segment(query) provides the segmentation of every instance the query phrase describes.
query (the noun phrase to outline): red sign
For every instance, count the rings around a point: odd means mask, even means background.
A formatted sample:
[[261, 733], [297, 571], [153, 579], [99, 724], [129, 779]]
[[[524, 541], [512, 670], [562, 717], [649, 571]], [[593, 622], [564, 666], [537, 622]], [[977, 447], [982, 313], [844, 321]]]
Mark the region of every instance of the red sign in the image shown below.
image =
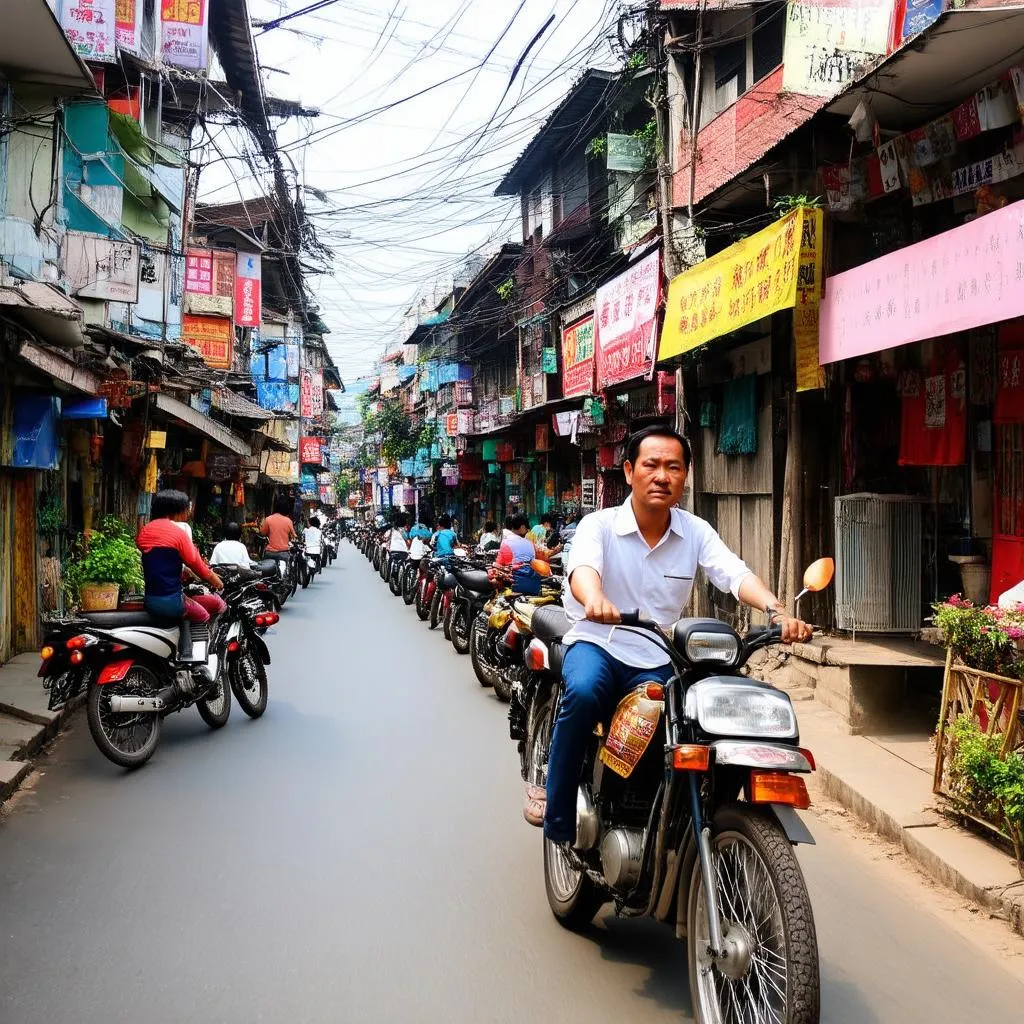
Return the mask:
[[233, 346], [233, 329], [231, 320], [224, 317], [191, 315], [187, 314], [182, 317], [182, 332], [184, 341], [196, 349], [210, 368], [230, 369], [232, 360]]
[[235, 287], [235, 324], [244, 327], [259, 327], [261, 318], [261, 259], [259, 255], [240, 252], [237, 257]]
[[304, 418], [319, 418], [323, 413], [323, 376], [321, 370], [307, 370], [300, 371], [300, 416]]
[[596, 356], [598, 389], [603, 389], [650, 373], [653, 367], [657, 329], [657, 312], [661, 287], [660, 252], [655, 252], [637, 263], [624, 273], [598, 290], [596, 298]]
[[186, 258], [185, 289], [187, 293], [210, 295], [214, 294], [214, 257], [212, 252], [208, 250], [189, 250]]
[[300, 440], [299, 453], [299, 462], [305, 464], [320, 465], [322, 461], [322, 447], [325, 443], [325, 439], [318, 437], [302, 437]]
[[445, 423], [445, 431], [448, 437], [453, 437], [458, 435], [458, 415], [454, 413], [446, 414]]
[[594, 376], [594, 317], [590, 316], [562, 330], [563, 379], [563, 397], [572, 397], [591, 394], [593, 390]]

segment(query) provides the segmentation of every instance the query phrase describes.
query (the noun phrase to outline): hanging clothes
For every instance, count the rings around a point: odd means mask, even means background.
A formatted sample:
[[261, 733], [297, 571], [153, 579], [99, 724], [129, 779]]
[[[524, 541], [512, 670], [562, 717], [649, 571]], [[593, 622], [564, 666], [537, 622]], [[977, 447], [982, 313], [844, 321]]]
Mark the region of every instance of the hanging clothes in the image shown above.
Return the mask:
[[730, 381], [724, 387], [721, 421], [717, 450], [719, 454], [734, 455], [752, 455], [757, 453], [757, 377], [752, 374]]
[[962, 356], [951, 346], [933, 360], [925, 371], [907, 370], [898, 377], [898, 387], [902, 400], [901, 433], [899, 464], [903, 466], [956, 466], [965, 464], [967, 423], [966, 369]]

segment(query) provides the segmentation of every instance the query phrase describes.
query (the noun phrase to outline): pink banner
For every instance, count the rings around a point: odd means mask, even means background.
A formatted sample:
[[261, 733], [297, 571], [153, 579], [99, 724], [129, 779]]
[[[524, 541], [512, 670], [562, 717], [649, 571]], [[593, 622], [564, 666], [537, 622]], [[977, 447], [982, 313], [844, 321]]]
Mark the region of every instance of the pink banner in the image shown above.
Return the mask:
[[821, 307], [820, 361], [823, 365], [922, 340], [935, 338], [1024, 315], [1024, 200], [939, 235], [900, 250], [828, 279]]
[[661, 287], [660, 252], [656, 252], [638, 262], [627, 271], [597, 291], [595, 308], [597, 383], [598, 389], [602, 389], [647, 374], [653, 366], [657, 320], [657, 308]]

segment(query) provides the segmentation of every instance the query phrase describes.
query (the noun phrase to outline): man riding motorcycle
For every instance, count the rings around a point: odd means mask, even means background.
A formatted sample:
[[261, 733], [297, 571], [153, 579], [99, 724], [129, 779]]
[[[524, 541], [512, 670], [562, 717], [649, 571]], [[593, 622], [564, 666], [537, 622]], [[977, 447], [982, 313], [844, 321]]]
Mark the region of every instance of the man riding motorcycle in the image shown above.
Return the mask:
[[591, 513], [579, 523], [565, 570], [571, 586], [564, 596], [565, 610], [573, 625], [562, 641], [568, 647], [563, 664], [564, 692], [550, 747], [546, 789], [528, 787], [524, 816], [554, 842], [571, 844], [575, 841], [577, 788], [588, 736], [619, 699], [645, 681], [666, 682], [674, 671], [665, 654], [641, 634], [619, 626], [621, 608], [640, 608], [663, 627], [675, 621], [688, 601], [698, 564], [718, 589], [767, 614], [782, 628], [783, 643], [806, 640], [812, 629], [802, 621], [784, 615], [782, 603], [726, 544], [707, 522], [677, 507], [682, 497], [693, 456], [688, 440], [670, 428], [653, 426], [634, 434], [629, 440], [623, 469], [633, 493], [623, 505]]

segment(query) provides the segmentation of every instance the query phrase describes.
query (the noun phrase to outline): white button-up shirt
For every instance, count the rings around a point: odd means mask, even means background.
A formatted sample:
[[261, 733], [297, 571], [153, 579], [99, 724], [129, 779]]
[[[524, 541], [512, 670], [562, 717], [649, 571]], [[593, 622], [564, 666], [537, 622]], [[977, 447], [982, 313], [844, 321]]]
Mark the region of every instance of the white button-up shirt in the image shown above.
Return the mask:
[[[630, 497], [623, 505], [591, 513], [582, 519], [576, 531], [566, 567], [569, 578], [578, 567], [590, 567], [599, 573], [605, 595], [619, 610], [636, 609], [663, 626], [669, 626], [678, 619], [691, 594], [697, 565], [701, 566], [714, 586], [737, 597], [741, 583], [752, 571], [725, 544], [709, 523], [679, 508], [672, 508], [670, 528], [652, 549], [639, 531]], [[563, 641], [567, 644], [582, 640], [601, 646], [622, 663], [639, 668], [653, 668], [669, 663], [666, 655], [640, 632], [586, 621], [583, 607], [567, 587], [563, 605], [573, 625]]]

